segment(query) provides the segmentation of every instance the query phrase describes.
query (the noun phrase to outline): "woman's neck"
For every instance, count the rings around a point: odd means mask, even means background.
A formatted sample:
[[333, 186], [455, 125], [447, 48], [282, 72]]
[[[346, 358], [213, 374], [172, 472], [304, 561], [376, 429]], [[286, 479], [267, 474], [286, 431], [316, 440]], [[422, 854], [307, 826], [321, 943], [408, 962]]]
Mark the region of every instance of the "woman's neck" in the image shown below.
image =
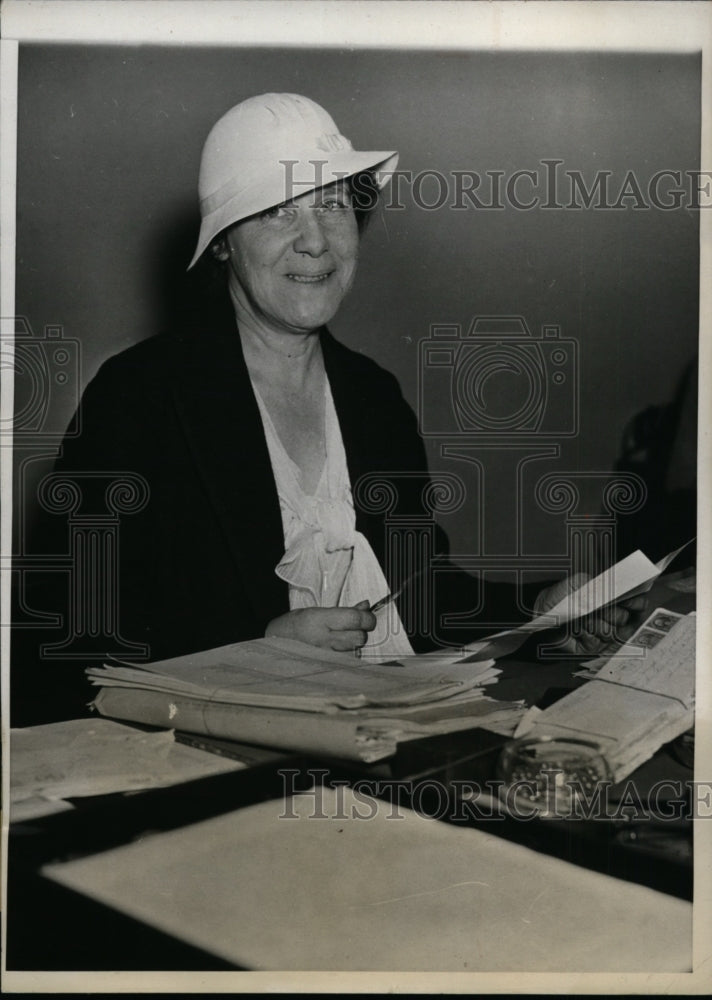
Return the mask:
[[279, 382], [303, 382], [316, 367], [322, 367], [319, 330], [302, 333], [293, 333], [275, 330], [255, 316], [233, 297], [233, 303], [246, 362], [251, 375], [267, 379], [275, 379]]

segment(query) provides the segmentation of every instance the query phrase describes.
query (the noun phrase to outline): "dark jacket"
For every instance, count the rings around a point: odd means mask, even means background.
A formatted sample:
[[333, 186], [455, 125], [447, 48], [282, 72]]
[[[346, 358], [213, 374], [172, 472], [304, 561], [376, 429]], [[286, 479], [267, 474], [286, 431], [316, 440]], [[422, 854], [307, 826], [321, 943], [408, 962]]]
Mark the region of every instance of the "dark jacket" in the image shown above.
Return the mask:
[[[54, 468], [59, 475], [82, 474], [82, 512], [106, 514], [106, 485], [114, 474], [130, 473], [145, 480], [148, 497], [143, 509], [119, 515], [118, 584], [110, 599], [116, 609], [117, 632], [124, 642], [144, 644], [148, 655], [132, 657], [155, 660], [262, 636], [269, 621], [289, 609], [287, 584], [273, 572], [284, 551], [280, 510], [261, 420], [234, 321], [210, 332], [153, 337], [106, 361], [87, 388]], [[371, 360], [343, 346], [324, 329], [321, 334], [325, 365], [342, 433], [356, 507], [356, 528], [367, 537], [393, 588], [408, 567], [393, 570], [386, 553], [387, 512], [379, 502], [359, 502], [359, 485], [367, 475], [396, 484], [398, 514], [408, 523], [425, 526], [432, 552], [447, 555], [447, 538], [421, 504], [428, 467], [416, 420], [394, 377]], [[473, 578], [457, 572], [444, 577], [460, 611], [476, 606], [478, 587]], [[514, 614], [513, 590], [489, 588], [488, 614]], [[433, 644], [432, 627], [421, 628], [411, 614], [411, 637], [417, 650]], [[67, 541], [66, 515], [48, 516], [49, 536]], [[452, 643], [472, 638], [472, 628], [461, 635], [447, 634]], [[102, 652], [132, 656], [119, 646]], [[363, 595], [371, 601], [382, 595]]]

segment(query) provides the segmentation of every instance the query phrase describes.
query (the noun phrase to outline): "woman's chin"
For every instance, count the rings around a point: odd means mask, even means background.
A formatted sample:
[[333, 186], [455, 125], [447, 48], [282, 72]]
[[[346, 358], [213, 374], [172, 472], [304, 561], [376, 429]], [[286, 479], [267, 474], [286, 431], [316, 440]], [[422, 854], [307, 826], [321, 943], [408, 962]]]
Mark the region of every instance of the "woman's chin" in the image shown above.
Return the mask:
[[286, 326], [295, 332], [308, 332], [316, 330], [331, 321], [338, 310], [340, 303], [336, 305], [325, 303], [318, 306], [295, 310], [288, 316]]

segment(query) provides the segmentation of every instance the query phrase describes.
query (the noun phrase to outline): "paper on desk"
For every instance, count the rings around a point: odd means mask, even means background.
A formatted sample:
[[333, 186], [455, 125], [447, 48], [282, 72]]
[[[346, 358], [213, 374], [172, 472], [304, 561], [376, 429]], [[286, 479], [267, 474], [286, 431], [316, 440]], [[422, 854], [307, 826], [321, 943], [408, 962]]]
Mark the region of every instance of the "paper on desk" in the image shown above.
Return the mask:
[[[317, 800], [312, 792], [290, 798], [287, 822], [283, 799], [271, 800], [139, 840], [100, 854], [45, 866], [42, 876], [246, 970], [376, 970], [445, 971], [462, 976], [463, 970], [556, 973], [619, 973], [684, 972], [691, 968], [692, 905], [673, 896], [580, 867], [468, 825], [426, 819], [404, 806], [368, 797], [362, 789], [324, 788]], [[334, 891], [333, 873], [338, 873], [338, 892]], [[124, 942], [119, 936], [116, 945], [118, 955]]]
[[[693, 708], [695, 693], [695, 636], [696, 614], [680, 616], [668, 633], [661, 633], [653, 646], [639, 646], [636, 656], [625, 656], [614, 654], [598, 673], [597, 679], [663, 695], [678, 701], [686, 708]], [[640, 638], [646, 636], [644, 631]]]
[[552, 738], [587, 739], [598, 744], [611, 769], [614, 782], [620, 781], [653, 755], [660, 747], [691, 727], [694, 720], [694, 710], [661, 695], [593, 680], [544, 711], [526, 734], [529, 738], [547, 737]]
[[531, 737], [561, 737], [590, 739], [598, 743], [611, 767], [616, 781], [625, 777], [641, 763], [650, 758], [660, 746], [689, 729], [694, 719], [695, 615], [687, 615], [680, 619], [654, 647], [643, 649], [644, 655], [633, 658], [614, 656], [593, 680], [569, 694], [541, 713], [526, 733]]
[[[398, 743], [405, 739], [450, 732], [477, 727], [502, 735], [513, 736], [526, 710], [524, 702], [503, 702], [481, 695], [467, 700], [454, 698], [432, 706], [415, 706], [399, 711], [398, 718], [391, 716], [391, 723], [399, 732]], [[373, 711], [369, 713], [370, 718], [384, 724], [387, 718], [386, 710], [382, 709], [377, 717]]]
[[57, 810], [34, 805], [27, 800], [45, 800], [52, 802], [68, 798], [105, 794], [170, 785], [213, 774], [240, 768], [240, 763], [175, 743], [172, 731], [148, 732], [101, 718], [87, 718], [10, 730], [10, 795], [12, 820]]
[[491, 680], [490, 664], [483, 664], [481, 670], [462, 669], [440, 658], [427, 664], [410, 657], [395, 666], [366, 662], [349, 655], [321, 649], [292, 640], [266, 638], [231, 645], [145, 665], [106, 664], [101, 668], [88, 668], [87, 674], [93, 684], [105, 687], [122, 687], [160, 692], [224, 704], [328, 713], [371, 706], [398, 706], [439, 701], [480, 685], [480, 679]]
[[[467, 657], [463, 657], [462, 648], [456, 650], [442, 651], [400, 657], [396, 660], [390, 660], [380, 664], [383, 668], [387, 667], [396, 680], [400, 676], [427, 681], [432, 684], [439, 679], [448, 682], [459, 681], [476, 681], [477, 686], [495, 683], [502, 672], [495, 664], [494, 659], [480, 660], [473, 662]], [[402, 672], [399, 668], [405, 668]]]
[[33, 820], [42, 818], [62, 812], [71, 811], [75, 808], [71, 802], [60, 799], [50, 799], [40, 795], [36, 795], [28, 798], [24, 798], [15, 802], [11, 803], [11, 823], [26, 823]]
[[498, 702], [471, 691], [469, 698], [462, 696], [422, 705], [343, 710], [336, 713], [309, 712], [212, 702], [185, 696], [166, 696], [164, 692], [126, 687], [109, 686], [101, 688], [93, 705], [103, 715], [158, 726], [172, 726], [180, 730], [269, 747], [331, 757], [374, 762], [392, 755], [401, 740], [478, 726], [499, 733], [512, 734], [523, 712], [520, 703]]
[[623, 644], [613, 643], [604, 649], [601, 655], [586, 662], [584, 667], [576, 672], [575, 676], [591, 679], [597, 677], [603, 667], [609, 664], [613, 655], [619, 660], [625, 657], [639, 659], [645, 655], [645, 651], [664, 639], [676, 622], [683, 618], [682, 614], [660, 607], [655, 609], [629, 639]]
[[465, 647], [464, 651], [472, 661], [486, 658], [500, 658], [512, 653], [521, 646], [528, 637], [537, 632], [585, 617], [609, 604], [628, 599], [648, 591], [656, 579], [690, 542], [688, 542], [654, 563], [638, 549], [626, 557], [566, 596], [554, 606], [516, 629], [505, 630]]

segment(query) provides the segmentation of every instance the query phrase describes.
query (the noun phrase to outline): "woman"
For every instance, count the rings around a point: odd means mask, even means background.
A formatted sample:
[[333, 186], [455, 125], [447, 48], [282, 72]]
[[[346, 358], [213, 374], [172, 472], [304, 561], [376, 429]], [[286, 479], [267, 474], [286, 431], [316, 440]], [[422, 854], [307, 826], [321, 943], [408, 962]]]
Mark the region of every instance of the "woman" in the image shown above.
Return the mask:
[[[342, 346], [325, 329], [352, 285], [358, 258], [360, 229], [397, 160], [395, 152], [356, 152], [323, 109], [303, 96], [267, 93], [236, 105], [216, 123], [204, 146], [200, 171], [201, 230], [191, 267], [207, 254], [225, 271], [230, 307], [222, 318], [173, 335], [150, 338], [106, 362], [87, 389], [56, 468], [58, 473], [81, 475], [85, 494], [94, 477], [131, 472], [144, 478], [149, 498], [143, 508], [120, 519], [114, 637], [135, 645], [134, 658], [158, 659], [267, 635], [284, 636], [339, 651], [367, 646], [384, 658], [432, 644], [432, 631], [411, 620], [407, 636], [395, 606], [376, 616], [367, 609], [421, 566], [394, 568], [387, 559], [383, 512], [353, 504], [354, 485], [367, 473], [400, 482], [399, 505], [416, 516], [428, 467], [415, 419], [393, 376], [365, 357]], [[487, 588], [482, 622], [523, 617], [509, 588]], [[446, 610], [467, 610], [479, 602], [478, 585], [467, 574], [447, 574], [455, 585]], [[435, 527], [434, 551], [447, 554], [447, 538]], [[538, 598], [539, 609], [559, 599], [561, 587]]]
[[[269, 622], [265, 632], [339, 650], [363, 646], [367, 641], [385, 656], [413, 652], [401, 626], [389, 634], [385, 614], [378, 619], [368, 610], [368, 600], [387, 593], [389, 585], [366, 537], [357, 531], [346, 455], [322, 352], [322, 327], [333, 318], [354, 280], [360, 237], [353, 202], [369, 192], [362, 169], [380, 170], [378, 184], [384, 184], [397, 161], [396, 153], [355, 153], [327, 113], [312, 101], [296, 95], [270, 94], [251, 99], [230, 110], [214, 127], [203, 149], [200, 180], [203, 221], [193, 265], [206, 247], [226, 268], [228, 288], [250, 382], [261, 416], [280, 505], [286, 551], [276, 567], [277, 576], [288, 584], [291, 611]], [[283, 150], [299, 153], [298, 161], [283, 162]], [[361, 178], [361, 189], [356, 191], [355, 178]]]

